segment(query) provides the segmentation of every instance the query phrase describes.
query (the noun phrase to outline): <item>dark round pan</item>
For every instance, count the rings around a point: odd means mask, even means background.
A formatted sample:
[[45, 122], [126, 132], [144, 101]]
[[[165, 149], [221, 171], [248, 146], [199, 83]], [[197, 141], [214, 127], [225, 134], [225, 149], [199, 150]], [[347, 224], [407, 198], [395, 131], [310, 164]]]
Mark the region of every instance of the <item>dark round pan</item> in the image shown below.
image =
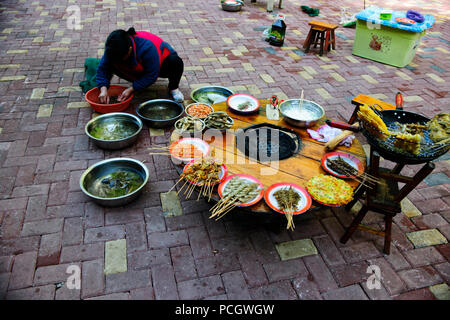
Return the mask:
[[[416, 164], [425, 163], [433, 160], [446, 153], [450, 149], [450, 145], [440, 148], [435, 148], [427, 149], [426, 146], [421, 147], [420, 153], [416, 155], [396, 147], [394, 145], [392, 140], [382, 140], [374, 136], [367, 130], [361, 130], [367, 139], [369, 144], [384, 158], [394, 162], [402, 162], [406, 164]], [[399, 127], [394, 123], [396, 122], [403, 124], [413, 123], [426, 124], [430, 119], [417, 113], [401, 110], [384, 110], [378, 112], [382, 118], [389, 130], [393, 131]], [[433, 142], [426, 133], [424, 137], [426, 143], [434, 144]]]
[[423, 124], [427, 123], [430, 119], [424, 116], [417, 113], [401, 110], [384, 110], [380, 111], [383, 120], [388, 128], [396, 128], [394, 122], [398, 122], [402, 124], [414, 123], [418, 123]]

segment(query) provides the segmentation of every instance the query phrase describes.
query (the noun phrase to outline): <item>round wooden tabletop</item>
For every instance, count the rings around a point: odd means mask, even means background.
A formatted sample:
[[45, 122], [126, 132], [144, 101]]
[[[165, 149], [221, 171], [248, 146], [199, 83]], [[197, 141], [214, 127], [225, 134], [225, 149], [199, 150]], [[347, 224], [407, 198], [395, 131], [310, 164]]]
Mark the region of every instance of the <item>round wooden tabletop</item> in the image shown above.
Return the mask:
[[[261, 106], [258, 113], [250, 115], [242, 115], [234, 113], [227, 108], [226, 102], [218, 103], [213, 106], [215, 111], [224, 111], [234, 120], [234, 124], [226, 134], [211, 134], [207, 133], [203, 135], [203, 139], [211, 145], [212, 149], [212, 155], [225, 163], [228, 169], [228, 175], [238, 174], [240, 173], [252, 175], [260, 180], [266, 189], [272, 185], [281, 182], [294, 183], [300, 186], [305, 187], [308, 180], [314, 176], [321, 173], [326, 173], [321, 166], [321, 160], [324, 154], [328, 152], [325, 148], [323, 143], [312, 139], [307, 132], [305, 128], [301, 128], [292, 126], [283, 120], [280, 114], [280, 120], [271, 120], [267, 119], [265, 111], [266, 105], [270, 102], [267, 100], [259, 99]], [[234, 131], [239, 129], [243, 129], [250, 126], [263, 123], [273, 124], [293, 130], [300, 135], [302, 146], [298, 153], [289, 158], [277, 161], [273, 161], [269, 163], [257, 161], [246, 156], [236, 147]], [[366, 161], [366, 157], [365, 152], [360, 142], [355, 138], [350, 147], [340, 146], [333, 151], [340, 151], [348, 153], [358, 158], [365, 167]], [[265, 213], [273, 212], [265, 202], [263, 198], [260, 202], [250, 207], [240, 208], [242, 209]], [[324, 124], [326, 119], [323, 119], [309, 129], [315, 130]], [[358, 187], [358, 182], [350, 179], [347, 182], [354, 188]], [[312, 209], [322, 205], [313, 201]], [[177, 170], [181, 173], [183, 167], [178, 165]]]

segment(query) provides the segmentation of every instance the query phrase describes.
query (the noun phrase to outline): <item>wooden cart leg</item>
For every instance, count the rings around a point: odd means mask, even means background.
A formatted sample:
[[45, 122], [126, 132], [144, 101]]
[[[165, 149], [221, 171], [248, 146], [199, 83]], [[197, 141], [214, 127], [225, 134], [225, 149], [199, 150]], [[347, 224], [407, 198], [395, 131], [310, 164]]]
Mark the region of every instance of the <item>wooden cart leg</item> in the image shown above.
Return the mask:
[[340, 242], [345, 244], [349, 239], [354, 232], [360, 224], [363, 219], [367, 213], [368, 211], [368, 207], [365, 205], [363, 205], [363, 206], [349, 227], [340, 240]]
[[384, 253], [386, 254], [390, 254], [391, 237], [392, 221], [392, 216], [385, 216], [385, 234], [384, 249]]
[[351, 209], [361, 197], [366, 190], [364, 186], [361, 186], [354, 195], [352, 200], [345, 206], [345, 209], [348, 211], [352, 210]]
[[436, 165], [432, 162], [427, 162], [416, 174], [413, 178], [413, 183], [409, 183], [404, 185], [399, 191], [399, 192], [394, 199], [394, 201], [401, 201], [405, 197], [425, 178], [434, 170], [435, 166]]
[[332, 49], [334, 50], [336, 49], [335, 44], [335, 30], [333, 30], [335, 29], [331, 30], [331, 37]]
[[406, 164], [401, 163], [397, 163], [393, 170], [392, 169], [392, 173], [397, 174], [399, 174], [405, 165]]

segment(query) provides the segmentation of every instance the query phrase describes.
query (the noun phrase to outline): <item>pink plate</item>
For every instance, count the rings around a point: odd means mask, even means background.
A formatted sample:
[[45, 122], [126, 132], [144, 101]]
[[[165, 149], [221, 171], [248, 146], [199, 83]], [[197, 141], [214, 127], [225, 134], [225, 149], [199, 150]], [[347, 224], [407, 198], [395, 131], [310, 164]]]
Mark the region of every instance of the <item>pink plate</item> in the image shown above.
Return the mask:
[[169, 148], [169, 151], [172, 157], [176, 159], [186, 163], [190, 161], [201, 157], [201, 156], [192, 158], [193, 157], [181, 157], [175, 154], [174, 154], [173, 150], [178, 144], [182, 144], [193, 145], [198, 148], [202, 153], [202, 157], [203, 155], [205, 157], [209, 154], [210, 150], [210, 146], [208, 143], [201, 139], [197, 138], [182, 138], [172, 143]]
[[[215, 183], [214, 185], [218, 184], [224, 181], [228, 173], [227, 166], [226, 168], [225, 164], [222, 164], [221, 167], [221, 172], [219, 175], [220, 180]], [[183, 174], [187, 169], [188, 167], [193, 164], [195, 160], [193, 160], [186, 164], [183, 170]], [[193, 182], [189, 181], [191, 180], [186, 180], [190, 183], [197, 186], [203, 186], [203, 185]]]
[[338, 156], [339, 156], [350, 165], [355, 168], [358, 172], [357, 176], [359, 176], [364, 172], [364, 168], [363, 165], [360, 160], [356, 157], [347, 153], [339, 152], [331, 152], [326, 154], [322, 157], [321, 162], [323, 169], [329, 173], [337, 177], [347, 179], [355, 178], [355, 176], [345, 176], [338, 173], [327, 166], [326, 161], [328, 159], [333, 160], [338, 158]]
[[282, 189], [286, 189], [292, 187], [296, 193], [297, 193], [301, 196], [298, 207], [299, 209], [291, 214], [296, 215], [301, 214], [305, 212], [310, 208], [312, 204], [312, 200], [310, 196], [307, 191], [303, 188], [295, 184], [289, 183], [277, 183], [270, 186], [265, 192], [264, 197], [265, 201], [270, 208], [275, 211], [281, 213], [286, 213], [280, 209], [277, 201], [275, 198], [274, 193]]
[[261, 189], [261, 190], [260, 194], [251, 201], [243, 204], [237, 205], [235, 206], [242, 207], [246, 207], [251, 206], [257, 203], [263, 198], [264, 192], [264, 188], [262, 183], [256, 178], [252, 176], [245, 174], [233, 174], [235, 175], [228, 176], [218, 187], [218, 192], [220, 197], [223, 198], [223, 191], [230, 180], [235, 177], [239, 177], [240, 178], [248, 181], [249, 182], [254, 182], [258, 183], [258, 184]]

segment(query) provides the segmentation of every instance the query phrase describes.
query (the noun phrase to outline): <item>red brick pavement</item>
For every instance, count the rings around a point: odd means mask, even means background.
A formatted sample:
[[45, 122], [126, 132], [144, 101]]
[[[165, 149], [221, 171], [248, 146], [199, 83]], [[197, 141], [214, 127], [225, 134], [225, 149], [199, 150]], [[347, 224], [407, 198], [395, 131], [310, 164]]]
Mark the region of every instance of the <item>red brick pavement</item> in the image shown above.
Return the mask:
[[[271, 24], [278, 9], [272, 14], [265, 11], [266, 2], [247, 2], [242, 12], [236, 13], [222, 12], [217, 1], [76, 1], [54, 0], [50, 1], [12, 0], [0, 4], [0, 178], [0, 299], [318, 299], [434, 299], [430, 286], [450, 281], [449, 244], [414, 249], [405, 232], [437, 228], [449, 240], [450, 205], [449, 156], [436, 160], [436, 171], [408, 197], [424, 215], [410, 219], [402, 214], [394, 220], [392, 253], [388, 256], [381, 254], [382, 241], [365, 234], [356, 234], [345, 246], [338, 242], [351, 217], [341, 211], [321, 210], [296, 223], [295, 232], [275, 233], [255, 217], [229, 217], [217, 222], [208, 219], [208, 206], [191, 200], [181, 199], [184, 216], [166, 219], [162, 214], [159, 192], [167, 191], [178, 176], [167, 157], [150, 157], [145, 148], [151, 143], [167, 143], [170, 134], [167, 130], [164, 136], [152, 137], [144, 129], [136, 146], [117, 152], [104, 151], [94, 146], [84, 134], [84, 125], [92, 116], [91, 108], [67, 108], [84, 99], [77, 88], [84, 75], [82, 71], [85, 58], [98, 57], [108, 33], [117, 28], [133, 26], [156, 33], [173, 46], [184, 60], [186, 69], [180, 87], [187, 98], [193, 86], [206, 83], [234, 87], [236, 91], [266, 98], [273, 94], [295, 98], [303, 88], [307, 97], [324, 106], [328, 115], [343, 120], [347, 119], [353, 110], [350, 99], [360, 93], [379, 96], [390, 103], [398, 90], [404, 92], [406, 109], [431, 116], [441, 111], [449, 111], [450, 51], [450, 7], [447, 1], [376, 1], [381, 6], [387, 3], [397, 9], [413, 8], [436, 15], [437, 23], [424, 38], [415, 58], [407, 68], [398, 69], [350, 55], [355, 30], [342, 28], [337, 29], [337, 50], [323, 59], [312, 53], [304, 55], [300, 49], [307, 33], [310, 17], [301, 12], [299, 1], [283, 1], [288, 29], [284, 48], [272, 47], [262, 39], [262, 30]], [[79, 190], [79, 178], [84, 169], [97, 161], [115, 156], [130, 156], [145, 162], [151, 173], [149, 185], [144, 195], [124, 209], [105, 209], [90, 202]], [[105, 275], [105, 242], [125, 238], [127, 242], [127, 272]], [[316, 255], [281, 262], [275, 247], [279, 242], [311, 238], [318, 250]], [[361, 10], [362, 5], [349, 1], [322, 1], [309, 1], [309, 6], [321, 8], [321, 15], [317, 19], [338, 23], [340, 8], [346, 5], [352, 13]], [[167, 97], [166, 80], [160, 80], [149, 90], [136, 96], [129, 111], [146, 98]], [[370, 290], [366, 284], [368, 264], [377, 264], [382, 270], [382, 287], [379, 291]], [[78, 5], [81, 10], [81, 30], [67, 29], [65, 9], [70, 5]], [[67, 280], [66, 268], [72, 264], [81, 268], [81, 290], [69, 290], [64, 284]], [[266, 83], [261, 75], [271, 75], [275, 83]], [[370, 75], [375, 81], [368, 82], [361, 75]]]

